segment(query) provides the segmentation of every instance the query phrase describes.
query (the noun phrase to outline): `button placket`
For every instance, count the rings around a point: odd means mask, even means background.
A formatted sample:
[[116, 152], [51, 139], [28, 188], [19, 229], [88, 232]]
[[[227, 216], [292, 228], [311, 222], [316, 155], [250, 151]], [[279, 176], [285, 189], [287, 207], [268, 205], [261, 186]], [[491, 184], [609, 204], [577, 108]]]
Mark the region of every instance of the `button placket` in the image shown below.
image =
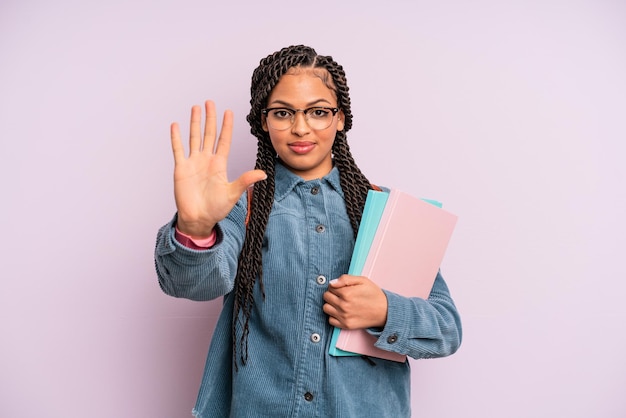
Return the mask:
[[[332, 224], [328, 216], [322, 185], [318, 183], [304, 185], [302, 192], [302, 198], [305, 203], [306, 216], [305, 220], [312, 248], [309, 258], [306, 275], [309, 280], [314, 280], [315, 286], [309, 281], [305, 307], [305, 319], [303, 340], [298, 344], [304, 344], [303, 349], [307, 354], [307, 358], [317, 358], [325, 352], [326, 335], [322, 332], [327, 324], [327, 318], [318, 305], [321, 299], [321, 295], [328, 283], [327, 274], [331, 273], [326, 270], [330, 259], [329, 242], [332, 237], [332, 230], [328, 229]], [[310, 408], [314, 408], [315, 396], [318, 390], [323, 373], [316, 361], [303, 361], [303, 368], [298, 373], [300, 400]]]

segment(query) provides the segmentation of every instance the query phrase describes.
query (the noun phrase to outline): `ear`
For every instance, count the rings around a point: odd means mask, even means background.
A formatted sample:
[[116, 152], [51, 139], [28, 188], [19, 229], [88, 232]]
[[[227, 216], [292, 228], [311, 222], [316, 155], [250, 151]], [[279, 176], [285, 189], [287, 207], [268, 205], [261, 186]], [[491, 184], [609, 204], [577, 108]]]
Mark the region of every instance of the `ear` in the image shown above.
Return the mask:
[[343, 131], [345, 123], [345, 116], [342, 109], [338, 113], [337, 131]]
[[265, 115], [261, 115], [262, 129], [266, 132], [268, 132], [268, 129], [266, 117]]

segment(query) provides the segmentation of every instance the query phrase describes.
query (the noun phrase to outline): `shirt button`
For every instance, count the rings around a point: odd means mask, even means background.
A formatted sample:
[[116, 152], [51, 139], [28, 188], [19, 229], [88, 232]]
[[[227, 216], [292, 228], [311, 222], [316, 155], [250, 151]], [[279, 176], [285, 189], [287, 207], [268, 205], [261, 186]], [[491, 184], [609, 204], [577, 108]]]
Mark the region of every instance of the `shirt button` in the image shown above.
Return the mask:
[[310, 338], [312, 342], [317, 343], [321, 340], [321, 336], [317, 333], [313, 333]]
[[325, 226], [321, 224], [320, 224], [316, 226], [316, 231], [319, 233], [323, 233], [325, 230]]
[[312, 401], [314, 396], [313, 395], [312, 393], [308, 392], [307, 391], [304, 395], [304, 399], [309, 402], [311, 402]]
[[322, 275], [319, 275], [316, 279], [317, 283], [320, 285], [324, 285], [326, 282], [326, 277]]
[[316, 195], [318, 194], [320, 189], [318, 188], [320, 187], [313, 187], [311, 190], [311, 194]]
[[392, 335], [391, 335], [387, 338], [387, 342], [390, 344], [397, 342], [398, 338], [399, 337], [395, 334], [394, 334]]

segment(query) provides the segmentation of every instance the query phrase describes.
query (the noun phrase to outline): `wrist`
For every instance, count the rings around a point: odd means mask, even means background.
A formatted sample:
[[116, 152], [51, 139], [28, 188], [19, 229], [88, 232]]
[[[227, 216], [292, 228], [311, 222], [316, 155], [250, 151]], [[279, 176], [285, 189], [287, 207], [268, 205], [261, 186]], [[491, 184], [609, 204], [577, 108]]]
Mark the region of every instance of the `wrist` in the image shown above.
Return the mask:
[[187, 237], [194, 240], [203, 240], [208, 238], [214, 235], [214, 229], [215, 225], [202, 225], [198, 223], [189, 223], [182, 221], [179, 216], [175, 225], [177, 231]]

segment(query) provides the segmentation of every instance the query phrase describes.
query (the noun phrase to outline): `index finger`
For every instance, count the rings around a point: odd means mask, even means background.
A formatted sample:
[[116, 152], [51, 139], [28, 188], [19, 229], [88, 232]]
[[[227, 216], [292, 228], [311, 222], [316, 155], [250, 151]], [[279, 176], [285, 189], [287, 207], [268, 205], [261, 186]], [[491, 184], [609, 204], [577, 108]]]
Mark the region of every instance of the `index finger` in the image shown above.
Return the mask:
[[233, 112], [230, 110], [226, 110], [224, 114], [221, 131], [220, 132], [219, 139], [215, 151], [215, 155], [228, 156], [232, 140], [233, 124], [234, 117], [233, 116]]

